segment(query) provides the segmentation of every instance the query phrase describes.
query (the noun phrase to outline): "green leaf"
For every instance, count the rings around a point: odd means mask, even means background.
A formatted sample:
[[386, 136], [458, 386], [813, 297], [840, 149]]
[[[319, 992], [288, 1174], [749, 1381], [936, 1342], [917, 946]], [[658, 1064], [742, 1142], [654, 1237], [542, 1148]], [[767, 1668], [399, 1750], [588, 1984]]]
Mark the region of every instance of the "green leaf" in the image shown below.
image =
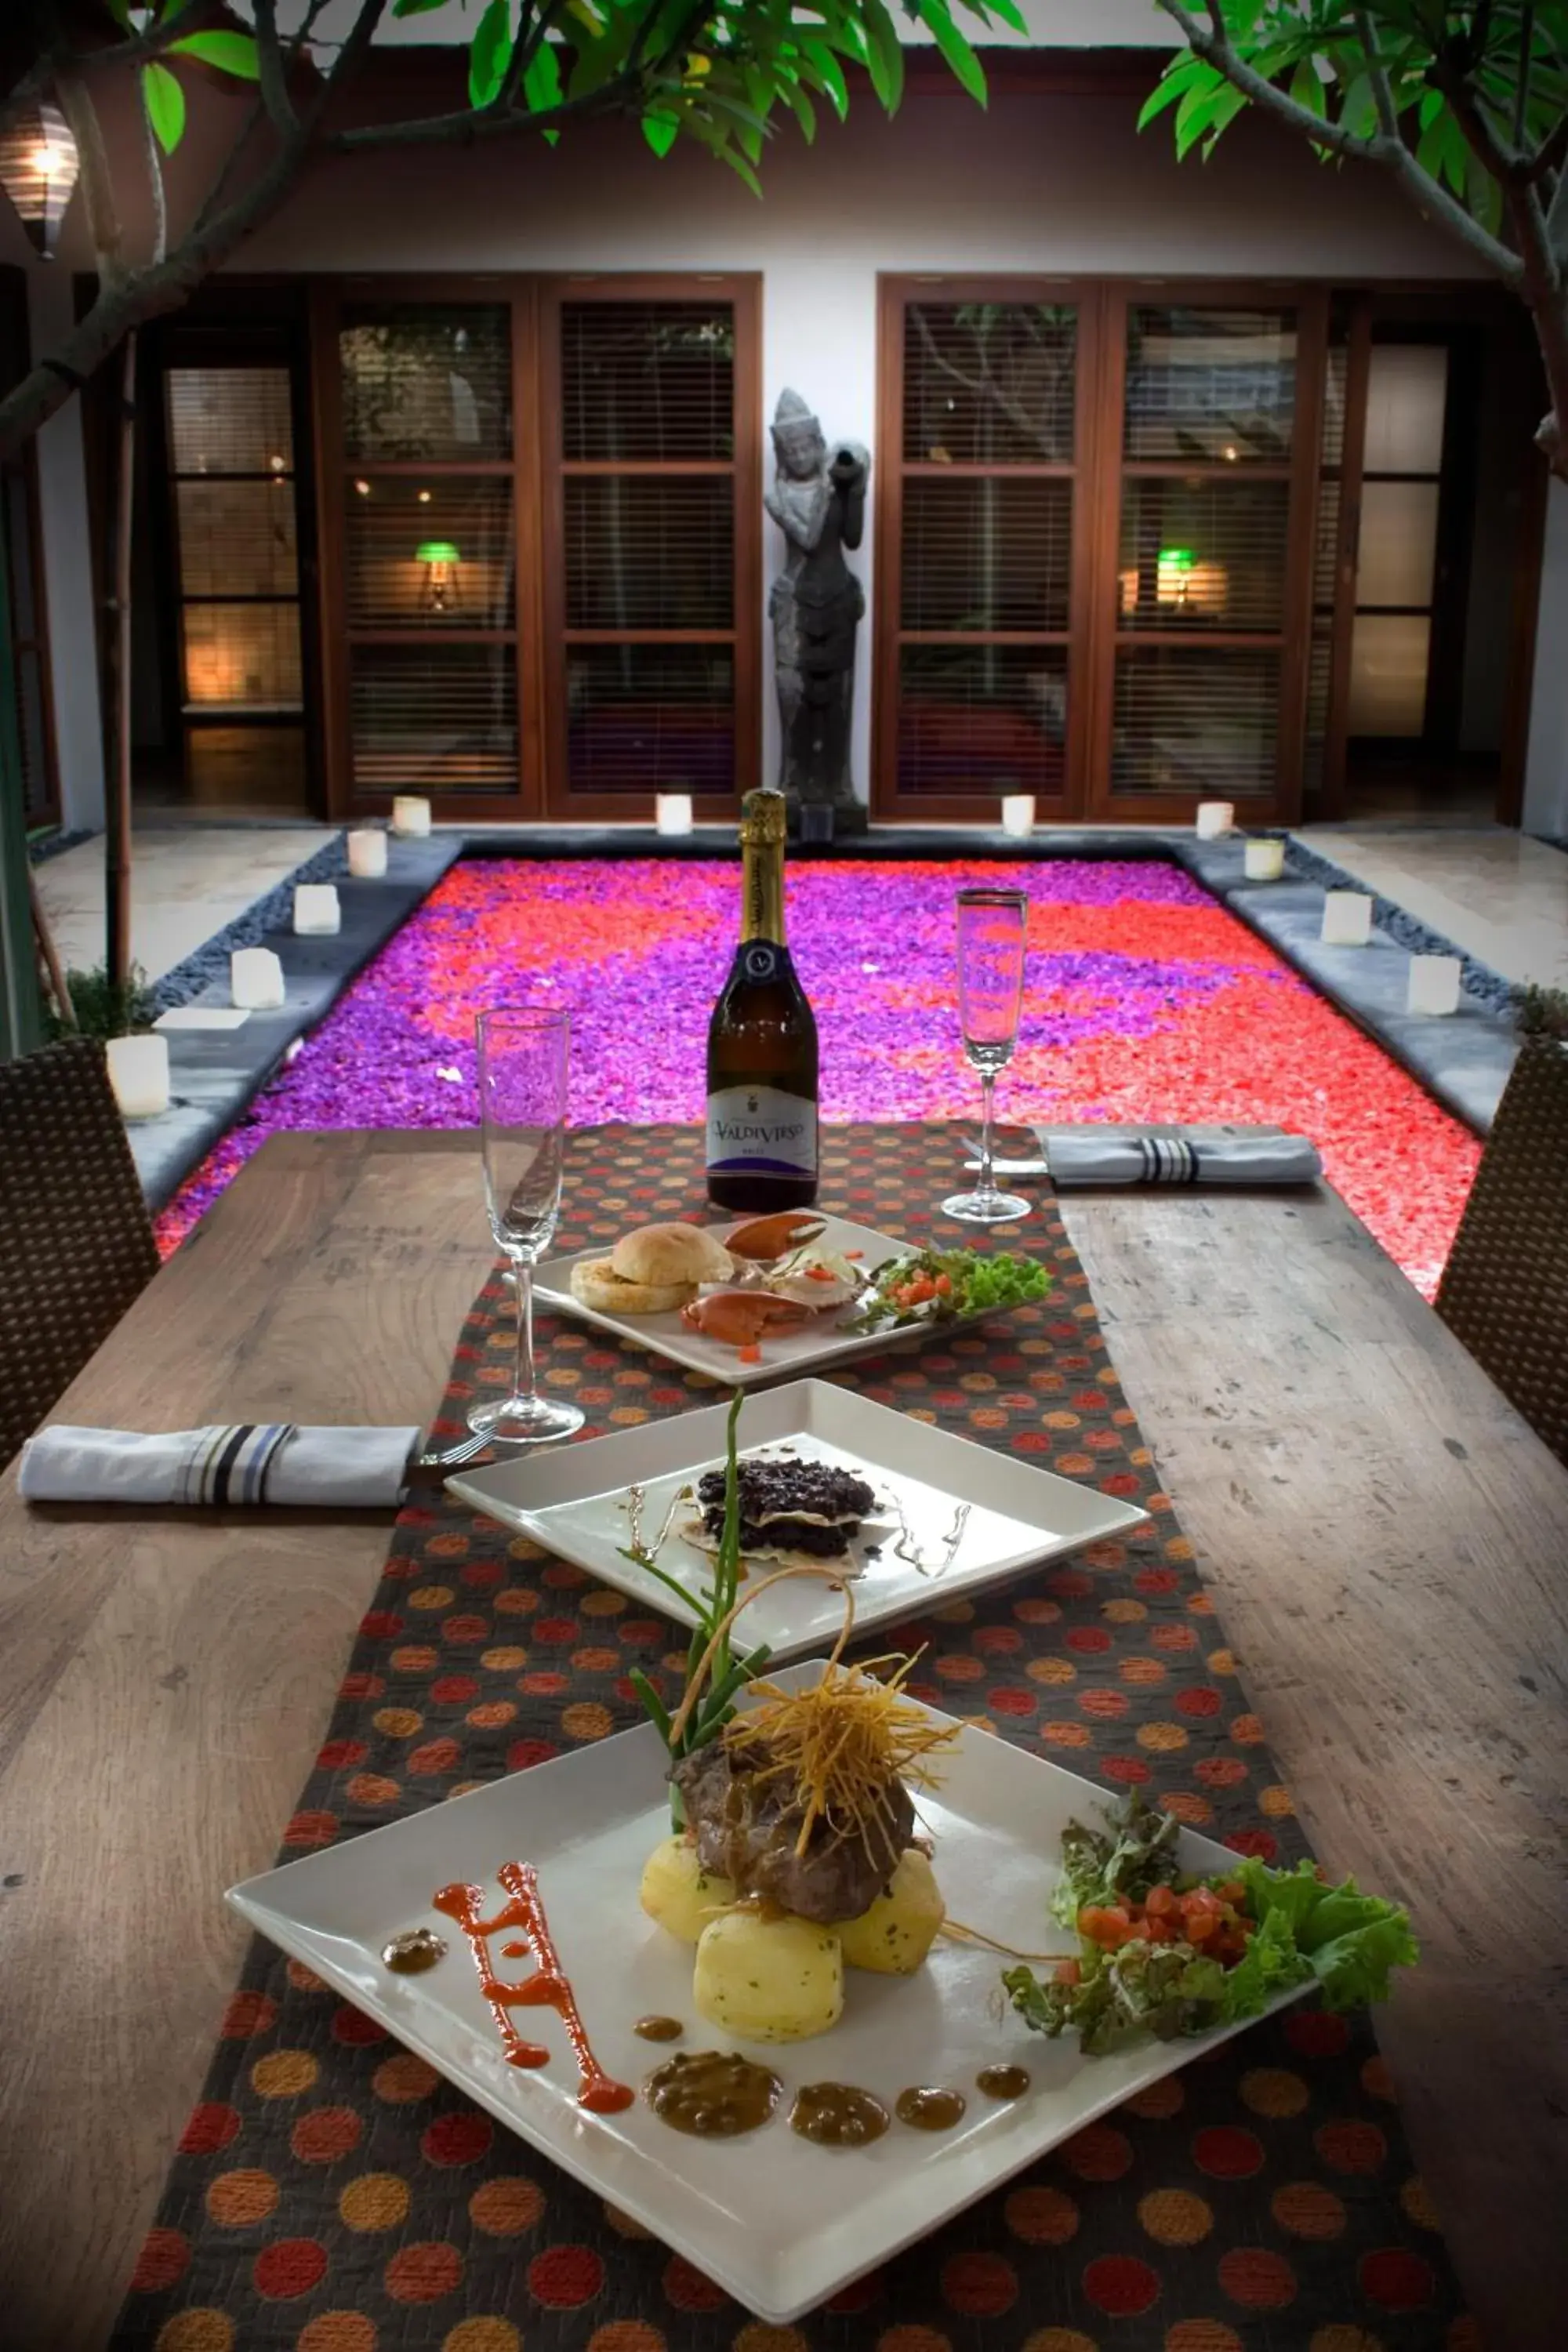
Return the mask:
[[816, 136], [816, 110], [808, 93], [797, 82], [781, 81], [780, 95], [794, 113], [807, 143], [813, 143]]
[[904, 58], [897, 31], [883, 0], [864, 0], [868, 69], [878, 99], [889, 113], [895, 111], [901, 99], [904, 78]]
[[987, 102], [987, 87], [984, 69], [971, 44], [954, 23], [944, 0], [916, 0], [919, 15], [931, 31], [937, 46], [962, 86], [983, 106]]
[[186, 109], [184, 89], [173, 72], [155, 61], [142, 68], [142, 89], [148, 117], [157, 141], [166, 153], [172, 154], [177, 147], [184, 131]]
[[642, 122], [642, 131], [646, 142], [656, 155], [662, 158], [669, 152], [679, 133], [680, 126], [679, 118], [673, 113], [660, 111], [645, 114]]
[[445, 6], [447, 0], [394, 0], [392, 14], [395, 18], [403, 18], [431, 12]]
[[170, 53], [186, 54], [237, 79], [258, 80], [259, 74], [257, 43], [253, 36], [237, 32], [218, 30], [195, 33], [170, 43]]
[[1028, 38], [1031, 29], [1026, 17], [1013, 0], [984, 0], [984, 6], [979, 11], [984, 16], [1000, 21], [1009, 28]]
[[1194, 87], [1212, 89], [1219, 86], [1224, 79], [1215, 68], [1195, 55], [1190, 54], [1174, 60], [1142, 107], [1137, 121], [1137, 129], [1142, 130], [1173, 104], [1184, 100]]
[[478, 110], [489, 105], [497, 96], [505, 79], [513, 47], [510, 23], [509, 0], [489, 0], [474, 33], [469, 58], [468, 91], [470, 104]]
[[[542, 43], [524, 72], [522, 79], [522, 91], [529, 112], [534, 114], [549, 112], [561, 103], [562, 90], [558, 58], [553, 46], [547, 40]], [[560, 131], [547, 128], [542, 133], [545, 142], [553, 146], [559, 142]]]
[[801, 42], [803, 54], [815, 72], [819, 87], [828, 99], [841, 121], [847, 117], [848, 107], [847, 87], [839, 60], [824, 40], [813, 35], [803, 35]]

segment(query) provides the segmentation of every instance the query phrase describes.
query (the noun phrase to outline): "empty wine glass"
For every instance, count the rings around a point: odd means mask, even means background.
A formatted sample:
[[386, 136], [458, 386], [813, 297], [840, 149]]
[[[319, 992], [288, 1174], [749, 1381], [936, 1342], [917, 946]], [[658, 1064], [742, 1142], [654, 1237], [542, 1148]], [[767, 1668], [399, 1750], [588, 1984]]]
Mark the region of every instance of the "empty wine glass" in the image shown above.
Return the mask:
[[487, 1209], [495, 1243], [511, 1261], [516, 1283], [517, 1347], [512, 1391], [501, 1399], [474, 1403], [468, 1415], [469, 1427], [500, 1444], [528, 1444], [569, 1435], [585, 1418], [576, 1406], [538, 1394], [532, 1332], [532, 1271], [555, 1233], [561, 1204], [567, 1105], [570, 1015], [552, 1007], [489, 1010], [477, 1018], [478, 1070]]
[[961, 1026], [967, 1058], [980, 1073], [983, 1090], [983, 1129], [978, 1184], [973, 1192], [949, 1197], [941, 1204], [944, 1214], [964, 1222], [985, 1224], [1013, 1222], [1030, 1213], [1027, 1200], [998, 1191], [993, 1174], [993, 1097], [996, 1074], [1012, 1057], [1019, 1025], [1026, 959], [1028, 901], [1022, 890], [980, 887], [960, 891], [957, 898], [958, 971]]

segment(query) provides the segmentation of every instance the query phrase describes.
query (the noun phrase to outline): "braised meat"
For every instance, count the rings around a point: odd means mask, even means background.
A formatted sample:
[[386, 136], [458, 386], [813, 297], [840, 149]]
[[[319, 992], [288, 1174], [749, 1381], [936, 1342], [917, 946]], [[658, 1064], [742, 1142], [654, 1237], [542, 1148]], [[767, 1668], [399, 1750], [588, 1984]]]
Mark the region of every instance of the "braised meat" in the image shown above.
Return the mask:
[[679, 1761], [669, 1774], [682, 1798], [703, 1868], [731, 1880], [742, 1895], [761, 1897], [798, 1916], [825, 1926], [861, 1916], [884, 1890], [915, 1831], [912, 1800], [900, 1780], [888, 1781], [880, 1811], [886, 1832], [837, 1837], [823, 1822], [816, 1822], [804, 1856], [795, 1851], [805, 1813], [785, 1775], [766, 1776], [767, 1750], [759, 1746], [717, 1740]]
[[[742, 1461], [737, 1469], [742, 1550], [752, 1553], [772, 1547], [827, 1559], [846, 1557], [851, 1538], [876, 1500], [871, 1487], [854, 1473], [822, 1463], [798, 1460]], [[701, 1476], [696, 1491], [706, 1535], [716, 1541], [723, 1533], [725, 1506], [725, 1474], [715, 1470]]]

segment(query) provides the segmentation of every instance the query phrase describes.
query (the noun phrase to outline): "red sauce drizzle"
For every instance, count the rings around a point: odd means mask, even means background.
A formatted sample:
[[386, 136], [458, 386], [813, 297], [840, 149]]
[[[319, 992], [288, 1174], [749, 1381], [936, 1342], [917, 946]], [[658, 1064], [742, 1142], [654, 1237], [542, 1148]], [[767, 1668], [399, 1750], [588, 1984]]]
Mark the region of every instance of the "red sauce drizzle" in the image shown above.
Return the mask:
[[[595, 2114], [611, 2114], [633, 2105], [636, 2093], [605, 2074], [592, 2050], [570, 1981], [562, 1969], [538, 1889], [536, 1870], [530, 1864], [508, 1863], [498, 1871], [499, 1882], [510, 1901], [492, 1920], [482, 1918], [484, 1894], [479, 1886], [457, 1883], [441, 1889], [432, 1897], [434, 1906], [459, 1925], [470, 1946], [484, 1997], [490, 2008], [510, 2064], [531, 2069], [548, 2062], [549, 2051], [521, 2036], [510, 2012], [516, 2007], [552, 2006], [561, 2018], [579, 2068], [578, 2105]], [[518, 1984], [497, 1978], [489, 1962], [489, 1938], [512, 1927], [521, 1928], [525, 1939], [502, 1946], [502, 1957], [535, 1958], [536, 1973]]]

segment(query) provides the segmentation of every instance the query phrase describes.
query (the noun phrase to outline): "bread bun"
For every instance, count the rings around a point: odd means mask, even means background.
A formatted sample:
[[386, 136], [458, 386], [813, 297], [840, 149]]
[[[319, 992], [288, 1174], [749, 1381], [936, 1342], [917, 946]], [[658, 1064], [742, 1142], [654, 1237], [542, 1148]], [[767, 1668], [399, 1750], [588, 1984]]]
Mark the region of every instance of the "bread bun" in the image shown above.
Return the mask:
[[574, 1297], [599, 1313], [631, 1315], [653, 1314], [679, 1309], [697, 1296], [697, 1284], [693, 1281], [658, 1285], [639, 1284], [621, 1278], [614, 1271], [608, 1256], [577, 1262], [571, 1267], [570, 1286]]
[[659, 1223], [632, 1230], [616, 1244], [609, 1261], [616, 1275], [627, 1283], [656, 1287], [729, 1281], [733, 1272], [732, 1260], [715, 1236], [705, 1229], [683, 1223]]

